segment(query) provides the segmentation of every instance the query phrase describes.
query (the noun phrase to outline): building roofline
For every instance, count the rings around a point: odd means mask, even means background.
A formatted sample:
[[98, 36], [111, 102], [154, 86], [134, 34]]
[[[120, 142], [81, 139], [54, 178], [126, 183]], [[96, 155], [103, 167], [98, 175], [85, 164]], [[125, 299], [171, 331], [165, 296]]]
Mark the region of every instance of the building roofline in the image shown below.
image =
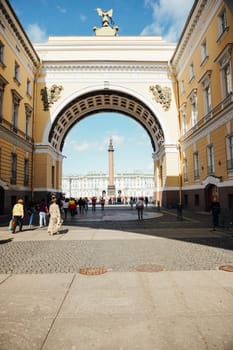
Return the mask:
[[[13, 29], [19, 40], [23, 46], [26, 52], [29, 56], [30, 58], [36, 66], [40, 63], [40, 59], [33, 45], [24, 29], [17, 16], [13, 8], [8, 0], [1, 0], [0, 3], [0, 8], [8, 21]], [[21, 35], [12, 21], [10, 22], [10, 18], [7, 10], [4, 6], [4, 2], [6, 4], [14, 18], [14, 19], [23, 35], [24, 36]], [[29, 45], [30, 49], [27, 47]]]

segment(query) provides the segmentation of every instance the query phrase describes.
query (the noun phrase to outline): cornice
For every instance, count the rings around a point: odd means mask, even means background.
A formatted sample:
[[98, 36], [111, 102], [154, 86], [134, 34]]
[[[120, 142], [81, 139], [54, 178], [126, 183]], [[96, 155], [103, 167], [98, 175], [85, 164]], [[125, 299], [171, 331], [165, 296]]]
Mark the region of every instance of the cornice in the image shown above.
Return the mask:
[[175, 51], [171, 60], [172, 64], [176, 67], [184, 55], [188, 47], [189, 49], [189, 43], [193, 34], [198, 26], [199, 28], [199, 23], [204, 10], [205, 10], [206, 6], [209, 6], [210, 3], [212, 3], [212, 0], [196, 0], [191, 10], [180, 38]]
[[[9, 26], [14, 34], [17, 40], [22, 46], [25, 52], [30, 59], [33, 63], [35, 67], [38, 67], [40, 62], [39, 56], [37, 54], [32, 44], [19, 21], [13, 9], [9, 3], [8, 2], [8, 1], [1, 0], [0, 3], [0, 10], [6, 22]], [[1, 26], [4, 31], [4, 25], [2, 19], [0, 21], [0, 28]]]
[[141, 63], [143, 64], [135, 63], [114, 63], [116, 64], [110, 63], [74, 63], [70, 62], [64, 63], [63, 62], [59, 63], [43, 63], [41, 69], [43, 73], [43, 71], [50, 72], [65, 72], [82, 71], [87, 72], [85, 71], [99, 72], [104, 71], [127, 72], [143, 72], [147, 71], [151, 72], [158, 71], [168, 71], [168, 63], [160, 63], [162, 62], [154, 63]]
[[66, 157], [64, 156], [63, 156], [61, 152], [58, 152], [52, 148], [50, 144], [42, 144], [36, 143], [38, 144], [34, 144], [34, 153], [37, 154], [49, 154], [52, 158], [56, 160], [61, 160], [61, 161]]
[[5, 128], [0, 125], [0, 138], [8, 142], [14, 146], [19, 147], [23, 149], [27, 152], [32, 152], [33, 148], [32, 144], [27, 141], [11, 131]]
[[200, 140], [202, 138], [214, 131], [218, 128], [232, 120], [232, 116], [233, 108], [231, 107], [227, 112], [225, 108], [216, 118], [211, 119], [203, 128], [199, 128], [195, 133], [195, 134], [191, 136], [186, 140], [185, 139], [182, 143], [182, 149], [183, 151]]

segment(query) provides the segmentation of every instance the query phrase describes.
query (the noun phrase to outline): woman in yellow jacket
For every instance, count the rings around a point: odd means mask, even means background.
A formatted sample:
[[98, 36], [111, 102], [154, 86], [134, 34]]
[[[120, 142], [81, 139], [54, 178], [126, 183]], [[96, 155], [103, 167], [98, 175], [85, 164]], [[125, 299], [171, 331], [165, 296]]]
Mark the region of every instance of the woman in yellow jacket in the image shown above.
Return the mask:
[[22, 231], [23, 221], [24, 216], [24, 212], [23, 199], [19, 199], [15, 205], [14, 206], [12, 211], [12, 215], [14, 223], [14, 224], [13, 228], [12, 233], [15, 233], [16, 229], [16, 226], [19, 225], [19, 231]]

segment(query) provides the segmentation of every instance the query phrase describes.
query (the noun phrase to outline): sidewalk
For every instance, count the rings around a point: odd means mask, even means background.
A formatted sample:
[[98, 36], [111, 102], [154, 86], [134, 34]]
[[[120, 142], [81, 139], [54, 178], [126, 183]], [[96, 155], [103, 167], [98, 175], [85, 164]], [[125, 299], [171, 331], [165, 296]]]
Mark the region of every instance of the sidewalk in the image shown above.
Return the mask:
[[[105, 273], [97, 275], [84, 275], [78, 272], [72, 273], [0, 274], [0, 350], [24, 350], [28, 349], [53, 350], [136, 350], [204, 350], [208, 349], [233, 350], [233, 273], [217, 270], [185, 271], [160, 271], [159, 266], [147, 266], [145, 260], [144, 270], [153, 272], [140, 272], [136, 270], [128, 272], [119, 272], [108, 269]], [[142, 244], [146, 241], [152, 245], [174, 237], [207, 237], [219, 239], [225, 235], [220, 232], [212, 232], [207, 228], [199, 228], [185, 227], [177, 232], [172, 227], [155, 229], [158, 235], [151, 235], [137, 231], [138, 224], [130, 231], [121, 231], [116, 221], [109, 230], [96, 227], [80, 226], [76, 225], [63, 225], [66, 233], [52, 237], [47, 235], [46, 228], [27, 231], [13, 235], [4, 228], [0, 233], [0, 239], [3, 256], [10, 244], [13, 250], [15, 244], [22, 246], [32, 241], [41, 242], [63, 242], [77, 243], [84, 249], [83, 243], [87, 241], [109, 242], [114, 246], [118, 240], [130, 243], [136, 241]], [[50, 254], [60, 254], [62, 253], [54, 249]], [[232, 261], [225, 261], [233, 264], [233, 254], [229, 251]], [[106, 252], [103, 248], [101, 252], [103, 259]], [[61, 254], [61, 260], [66, 257]], [[175, 254], [171, 259], [176, 260]]]

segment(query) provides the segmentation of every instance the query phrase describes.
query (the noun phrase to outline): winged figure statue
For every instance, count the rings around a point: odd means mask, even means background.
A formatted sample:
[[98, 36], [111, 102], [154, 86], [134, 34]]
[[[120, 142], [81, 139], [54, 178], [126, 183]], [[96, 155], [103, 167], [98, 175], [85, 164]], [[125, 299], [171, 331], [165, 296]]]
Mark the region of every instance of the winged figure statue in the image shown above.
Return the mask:
[[102, 17], [102, 23], [103, 27], [105, 27], [109, 26], [109, 20], [110, 20], [112, 25], [113, 22], [112, 17], [113, 11], [112, 9], [107, 11], [103, 10], [99, 8], [96, 9], [96, 10], [98, 14], [98, 15]]

